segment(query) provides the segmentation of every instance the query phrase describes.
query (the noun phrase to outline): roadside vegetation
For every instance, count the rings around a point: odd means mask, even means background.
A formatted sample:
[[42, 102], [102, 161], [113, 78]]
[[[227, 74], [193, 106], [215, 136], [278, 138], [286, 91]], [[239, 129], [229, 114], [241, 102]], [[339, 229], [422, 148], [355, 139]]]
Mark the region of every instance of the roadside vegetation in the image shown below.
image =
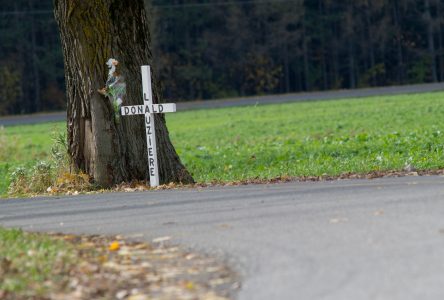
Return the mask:
[[[444, 167], [444, 92], [408, 95], [376, 97], [343, 100], [296, 103], [180, 112], [166, 116], [171, 138], [182, 160], [199, 183], [239, 181], [257, 179], [271, 179], [279, 177], [336, 176], [347, 173], [365, 174], [369, 172], [438, 170]], [[93, 188], [84, 175], [72, 177], [64, 160], [63, 139], [64, 123], [9, 127], [0, 130], [0, 194], [6, 196], [9, 188], [10, 195], [45, 192], [49, 181], [52, 187], [81, 184], [87, 189]], [[20, 177], [28, 190], [20, 188]], [[40, 187], [33, 190], [31, 186]]]
[[128, 242], [118, 236], [108, 237], [98, 235], [92, 236], [76, 236], [72, 235], [27, 233], [17, 229], [5, 229], [0, 227], [0, 300], [23, 300], [27, 299], [46, 300], [57, 300], [76, 299], [80, 300], [101, 299], [190, 299], [223, 300], [232, 299], [240, 286], [236, 274], [214, 258], [183, 251], [177, 247], [168, 243], [166, 237], [155, 239], [152, 243]]
[[[61, 285], [61, 279], [60, 274], [67, 274], [75, 262], [75, 258], [72, 248], [63, 242], [51, 239], [47, 236], [28, 233], [25, 233], [17, 229], [4, 229], [0, 227], [0, 299], [30, 299], [34, 297], [38, 299], [49, 292], [52, 284]], [[49, 283], [49, 279], [55, 280]]]

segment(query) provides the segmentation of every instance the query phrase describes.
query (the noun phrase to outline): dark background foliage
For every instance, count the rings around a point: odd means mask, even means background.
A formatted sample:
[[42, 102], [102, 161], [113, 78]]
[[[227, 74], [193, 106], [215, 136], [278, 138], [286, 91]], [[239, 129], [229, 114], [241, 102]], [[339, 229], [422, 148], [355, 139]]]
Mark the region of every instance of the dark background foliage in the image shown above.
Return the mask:
[[[155, 0], [147, 5], [152, 22], [153, 46], [156, 67], [162, 83], [164, 95], [169, 101], [180, 101], [275, 93], [280, 93], [444, 81], [444, 57], [443, 42], [444, 4], [439, 0], [245, 0], [195, 0], [191, 1], [171, 0]], [[0, 0], [0, 114], [14, 114], [63, 109], [65, 105], [63, 64], [57, 28], [53, 17], [51, 0]]]

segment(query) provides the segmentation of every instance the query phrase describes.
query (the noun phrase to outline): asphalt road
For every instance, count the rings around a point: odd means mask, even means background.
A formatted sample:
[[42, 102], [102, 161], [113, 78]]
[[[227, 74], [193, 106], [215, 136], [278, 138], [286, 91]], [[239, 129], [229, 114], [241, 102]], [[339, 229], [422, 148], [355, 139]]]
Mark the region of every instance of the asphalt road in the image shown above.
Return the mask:
[[[444, 83], [437, 83], [384, 87], [345, 90], [314, 92], [273, 95], [236, 98], [214, 100], [182, 102], [177, 103], [177, 110], [180, 111], [198, 109], [219, 108], [237, 106], [259, 105], [305, 101], [334, 100], [334, 99], [355, 98], [373, 96], [393, 95], [400, 94], [418, 93], [440, 91], [444, 91]], [[66, 112], [57, 112], [53, 113], [42, 113], [30, 115], [10, 116], [0, 118], [0, 126], [8, 126], [62, 121], [66, 119]]]
[[12, 200], [0, 201], [0, 225], [19, 227], [29, 230], [80, 233], [123, 234], [129, 237], [147, 240], [161, 236], [172, 236], [172, 242], [223, 257], [241, 273], [243, 280], [239, 299], [265, 300], [274, 299], [359, 299], [444, 299], [444, 177], [432, 176], [306, 183], [295, 182], [282, 184], [221, 187], [130, 193], [115, 193], [95, 195]]

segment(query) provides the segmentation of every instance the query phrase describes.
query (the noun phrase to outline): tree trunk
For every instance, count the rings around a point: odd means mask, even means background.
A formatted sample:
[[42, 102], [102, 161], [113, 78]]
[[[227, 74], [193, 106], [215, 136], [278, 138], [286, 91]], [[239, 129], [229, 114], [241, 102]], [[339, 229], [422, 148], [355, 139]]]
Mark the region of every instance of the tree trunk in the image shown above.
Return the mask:
[[304, 87], [304, 91], [309, 91], [311, 87], [310, 84], [309, 64], [308, 43], [308, 39], [306, 31], [305, 22], [305, 20], [303, 20], [303, 37], [302, 35], [303, 43], [303, 50], [304, 78], [305, 82]]
[[404, 61], [402, 47], [402, 32], [400, 16], [398, 1], [394, 1], [393, 10], [394, 25], [395, 27], [396, 33], [397, 55], [398, 60], [397, 75], [397, 83], [399, 84], [403, 84], [404, 82]]
[[[373, 70], [375, 65], [375, 54], [373, 38], [372, 21], [371, 23], [370, 16], [371, 12], [369, 11], [370, 9], [366, 11], [365, 12], [366, 22], [365, 22], [367, 29], [367, 33], [366, 31], [367, 37], [367, 41], [368, 53], [369, 59], [370, 69]], [[370, 81], [369, 82], [371, 86], [376, 86], [376, 79], [374, 75], [371, 75]]]
[[[32, 76], [33, 80], [32, 85], [33, 96], [31, 108], [31, 112], [40, 112], [40, 75], [39, 70], [37, 65], [38, 59], [36, 51], [37, 46], [36, 43], [36, 26], [34, 16], [32, 14], [29, 16], [31, 25], [30, 36], [30, 59], [32, 63], [31, 66]], [[32, 0], [28, 0], [28, 4], [30, 11], [33, 11], [34, 9]]]
[[430, 59], [430, 65], [432, 77], [432, 81], [435, 82], [439, 81], [438, 80], [437, 76], [436, 59], [435, 49], [434, 38], [434, 31], [433, 20], [431, 15], [430, 6], [429, 0], [424, 0], [425, 6], [425, 20], [427, 28], [427, 32], [428, 48]]
[[[25, 48], [25, 39], [22, 37], [20, 32], [18, 30], [17, 34], [20, 34], [20, 38], [17, 39], [16, 48], [15, 48], [17, 52], [19, 60], [22, 62], [16, 66], [20, 74], [20, 85], [19, 87], [21, 91], [16, 112], [22, 114], [28, 112], [29, 105], [28, 102], [29, 98], [25, 96], [28, 94], [27, 87], [27, 81], [25, 80], [26, 76], [25, 68], [22, 63], [26, 61]], [[20, 28], [21, 24], [23, 21], [19, 12], [20, 10], [19, 5], [16, 1], [14, 4], [14, 20], [13, 24], [14, 28]]]
[[285, 89], [285, 93], [289, 93], [290, 91], [290, 72], [289, 63], [288, 44], [286, 40], [285, 41], [283, 47], [284, 65], [284, 77]]
[[[143, 115], [123, 117], [117, 123], [110, 101], [96, 91], [106, 85], [107, 73], [106, 61], [110, 58], [118, 59], [121, 72], [127, 84], [123, 105], [143, 104], [140, 65], [152, 65], [151, 45], [148, 22], [142, 0], [70, 0], [54, 0], [54, 13], [60, 32], [64, 57], [67, 94], [67, 116], [69, 152], [74, 167], [89, 174], [97, 184], [106, 187], [125, 181], [148, 178], [147, 155]], [[191, 183], [193, 179], [181, 162], [170, 140], [163, 115], [156, 115], [155, 119], [160, 183], [176, 182]], [[160, 91], [154, 79], [153, 81], [153, 102], [160, 103]]]
[[325, 15], [324, 11], [323, 2], [319, 1], [318, 5], [319, 15], [320, 21], [319, 22], [320, 32], [319, 30], [320, 40], [320, 55], [322, 71], [323, 82], [322, 83], [322, 88], [323, 90], [327, 90], [329, 86], [328, 81], [328, 75], [326, 57], [326, 46], [325, 48], [326, 42], [326, 37], [325, 33], [326, 29], [325, 22]]
[[347, 49], [348, 63], [349, 87], [352, 89], [356, 88], [355, 65], [355, 56], [354, 51], [355, 53], [354, 40], [356, 39], [355, 35], [355, 31], [354, 31], [356, 23], [354, 17], [354, 11], [353, 6], [350, 6], [346, 12], [345, 25], [346, 38], [348, 39], [347, 43], [348, 45]]
[[354, 42], [350, 41], [348, 47], [349, 68], [349, 88], [354, 89], [356, 88], [355, 69], [355, 65], [354, 50], [353, 43]]

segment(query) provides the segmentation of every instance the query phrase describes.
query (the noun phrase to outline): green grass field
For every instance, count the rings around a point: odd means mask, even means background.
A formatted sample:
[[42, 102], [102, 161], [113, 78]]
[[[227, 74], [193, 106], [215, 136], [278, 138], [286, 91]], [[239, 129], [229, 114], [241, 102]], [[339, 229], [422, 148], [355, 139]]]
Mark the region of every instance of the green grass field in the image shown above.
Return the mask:
[[[182, 160], [198, 182], [243, 180], [254, 178], [271, 178], [281, 176], [337, 175], [348, 172], [359, 173], [386, 170], [401, 170], [408, 164], [419, 170], [444, 168], [444, 92], [408, 95], [362, 98], [356, 99], [297, 103], [181, 112], [167, 115], [167, 123], [172, 140]], [[6, 127], [3, 131], [4, 146], [0, 146], [0, 194], [4, 194], [8, 183], [8, 173], [17, 165], [31, 166], [34, 162], [48, 156], [51, 145], [50, 131], [63, 130], [64, 123], [28, 126]]]
[[46, 160], [50, 157], [50, 152], [53, 142], [52, 138], [54, 134], [65, 130], [65, 123], [48, 123], [46, 124], [19, 126], [0, 128], [0, 196], [5, 196], [10, 181], [9, 174], [17, 167], [22, 166], [30, 170], [38, 160]]

